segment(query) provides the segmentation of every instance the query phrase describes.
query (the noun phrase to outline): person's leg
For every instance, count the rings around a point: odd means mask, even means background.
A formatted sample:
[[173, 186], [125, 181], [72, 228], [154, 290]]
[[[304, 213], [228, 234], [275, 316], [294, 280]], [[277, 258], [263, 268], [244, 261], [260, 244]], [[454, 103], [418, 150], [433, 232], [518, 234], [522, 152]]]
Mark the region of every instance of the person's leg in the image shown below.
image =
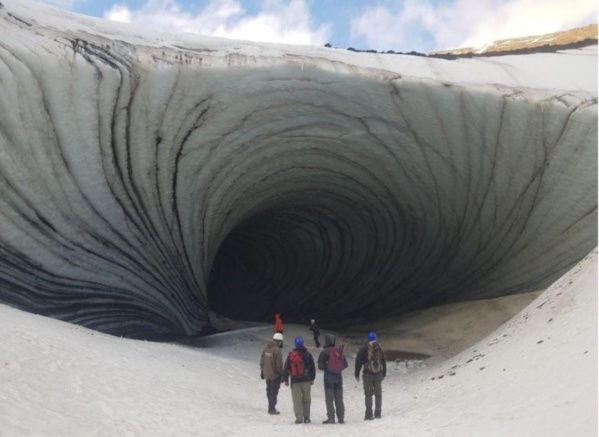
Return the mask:
[[311, 386], [309, 382], [305, 382], [301, 383], [302, 387], [302, 398], [303, 412], [304, 422], [310, 422], [311, 398]]
[[365, 409], [366, 407], [365, 416], [365, 420], [371, 420], [373, 417], [372, 405], [374, 390], [373, 379], [373, 375], [367, 374], [363, 374], [362, 378], [363, 382], [365, 397]]
[[302, 392], [302, 388], [300, 387], [301, 383], [293, 383], [291, 386], [291, 390], [294, 412], [294, 414], [296, 419], [296, 423], [303, 423], [303, 417]]
[[266, 393], [267, 399], [269, 403], [269, 410], [270, 408], [270, 385], [269, 380], [265, 380], [266, 386]]
[[373, 386], [375, 399], [375, 403], [374, 418], [381, 418], [382, 410], [382, 374], [376, 374], [373, 382]]
[[327, 421], [324, 423], [334, 423], [335, 419], [334, 396], [334, 384], [330, 383], [325, 383], [325, 399], [327, 415]]
[[270, 391], [269, 407], [269, 411], [276, 412], [276, 407], [278, 395], [280, 388], [281, 381], [279, 377], [275, 379], [270, 381], [271, 386]]
[[272, 381], [270, 380], [266, 380], [266, 391], [268, 402], [268, 410], [269, 412], [273, 410], [274, 408], [274, 406], [272, 402]]
[[343, 397], [343, 386], [341, 382], [335, 385], [334, 396], [337, 416], [339, 423], [344, 423], [344, 415], [345, 411]]

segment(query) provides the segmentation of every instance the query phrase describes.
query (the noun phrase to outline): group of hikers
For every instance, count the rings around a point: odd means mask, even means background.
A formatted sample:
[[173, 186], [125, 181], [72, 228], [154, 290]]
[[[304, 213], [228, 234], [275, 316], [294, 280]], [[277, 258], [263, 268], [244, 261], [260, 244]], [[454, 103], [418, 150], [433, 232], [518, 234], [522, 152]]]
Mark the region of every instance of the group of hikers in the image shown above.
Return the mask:
[[[261, 376], [266, 382], [266, 391], [268, 402], [268, 414], [275, 415], [281, 414], [276, 408], [279, 390], [282, 383], [286, 386], [290, 385], [296, 424], [310, 423], [311, 395], [311, 388], [316, 377], [316, 366], [313, 357], [305, 346], [303, 337], [299, 336], [294, 339], [294, 348], [283, 361], [283, 325], [278, 313], [275, 318], [275, 331], [272, 341], [267, 344], [262, 353], [260, 361]], [[367, 341], [359, 350], [356, 357], [354, 375], [358, 383], [362, 372], [365, 401], [365, 412], [364, 421], [382, 417], [382, 381], [386, 375], [386, 362], [375, 331], [367, 333]], [[345, 340], [340, 346], [336, 346], [336, 337], [327, 333], [324, 338], [324, 347], [319, 356], [316, 363], [319, 369], [324, 371], [324, 383], [327, 418], [322, 424], [345, 423], [345, 409], [343, 399], [343, 382], [342, 371], [349, 366], [344, 352]], [[319, 337], [320, 331], [314, 319], [309, 330], [313, 331], [316, 348], [320, 347]]]

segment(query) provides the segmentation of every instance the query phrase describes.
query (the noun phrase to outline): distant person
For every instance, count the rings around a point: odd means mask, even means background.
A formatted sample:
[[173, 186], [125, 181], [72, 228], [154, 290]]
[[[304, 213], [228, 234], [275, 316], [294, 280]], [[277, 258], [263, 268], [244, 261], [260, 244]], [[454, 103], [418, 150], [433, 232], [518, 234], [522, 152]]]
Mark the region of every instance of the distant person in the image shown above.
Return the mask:
[[283, 334], [283, 329], [284, 328], [282, 320], [280, 314], [276, 313], [278, 314], [275, 314], [275, 332]]
[[314, 359], [304, 346], [304, 340], [301, 336], [294, 339], [295, 347], [289, 354], [284, 365], [283, 379], [286, 386], [289, 386], [289, 378], [291, 381], [291, 391], [296, 424], [306, 423], [310, 423], [311, 390], [316, 374]]
[[324, 378], [325, 398], [327, 413], [327, 420], [323, 421], [323, 424], [335, 424], [335, 413], [337, 416], [338, 423], [343, 424], [345, 411], [343, 399], [343, 382], [342, 371], [349, 366], [341, 348], [335, 347], [335, 337], [330, 334], [326, 334], [324, 338], [324, 349], [320, 354], [318, 360], [318, 368], [324, 371]]
[[273, 341], [267, 344], [262, 353], [260, 361], [261, 378], [266, 380], [266, 393], [268, 401], [268, 414], [275, 415], [281, 414], [276, 408], [277, 400], [283, 374], [283, 362], [282, 358], [283, 336], [280, 332], [273, 335]]
[[[358, 352], [355, 363], [355, 375], [356, 381], [360, 381], [360, 372], [363, 366], [363, 372], [362, 376], [365, 396], [365, 406], [366, 408], [364, 420], [372, 420], [375, 418], [380, 419], [382, 411], [382, 382], [386, 375], [386, 363], [384, 354], [378, 342], [377, 336], [375, 332], [369, 332], [367, 336], [367, 342]], [[375, 400], [375, 407], [373, 416], [372, 403], [372, 398], [374, 394]]]
[[311, 319], [311, 324], [309, 329], [313, 332], [314, 341], [316, 345], [317, 348], [320, 348], [319, 335], [320, 337], [320, 330], [314, 319]]

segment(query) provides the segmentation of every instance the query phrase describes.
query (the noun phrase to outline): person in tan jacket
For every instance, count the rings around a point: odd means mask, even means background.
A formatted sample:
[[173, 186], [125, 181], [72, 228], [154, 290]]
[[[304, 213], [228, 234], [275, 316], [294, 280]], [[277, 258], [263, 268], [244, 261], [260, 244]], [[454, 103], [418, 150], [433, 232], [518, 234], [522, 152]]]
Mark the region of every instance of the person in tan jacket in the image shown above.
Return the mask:
[[282, 358], [283, 336], [281, 333], [275, 333], [273, 337], [273, 341], [267, 344], [262, 353], [260, 361], [261, 378], [266, 381], [266, 391], [268, 402], [268, 414], [276, 415], [280, 414], [276, 408], [277, 398], [281, 383], [281, 379], [283, 375], [283, 362]]

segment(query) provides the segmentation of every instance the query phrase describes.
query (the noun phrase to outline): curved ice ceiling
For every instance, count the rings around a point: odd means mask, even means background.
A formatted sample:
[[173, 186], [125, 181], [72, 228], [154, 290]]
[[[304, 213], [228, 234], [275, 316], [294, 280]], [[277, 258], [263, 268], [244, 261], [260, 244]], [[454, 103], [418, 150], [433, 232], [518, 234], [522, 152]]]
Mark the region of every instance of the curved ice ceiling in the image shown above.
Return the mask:
[[44, 8], [42, 14], [27, 3], [9, 1], [0, 7], [0, 302], [112, 333], [136, 337], [197, 333], [206, 326], [209, 310], [233, 318], [269, 321], [277, 311], [289, 322], [317, 318], [330, 326], [388, 316], [436, 304], [534, 290], [548, 284], [597, 245], [597, 88], [597, 47], [565, 53], [451, 61], [405, 56], [357, 54], [325, 49], [261, 45], [186, 36], [178, 43], [163, 40], [163, 35], [138, 32]]

